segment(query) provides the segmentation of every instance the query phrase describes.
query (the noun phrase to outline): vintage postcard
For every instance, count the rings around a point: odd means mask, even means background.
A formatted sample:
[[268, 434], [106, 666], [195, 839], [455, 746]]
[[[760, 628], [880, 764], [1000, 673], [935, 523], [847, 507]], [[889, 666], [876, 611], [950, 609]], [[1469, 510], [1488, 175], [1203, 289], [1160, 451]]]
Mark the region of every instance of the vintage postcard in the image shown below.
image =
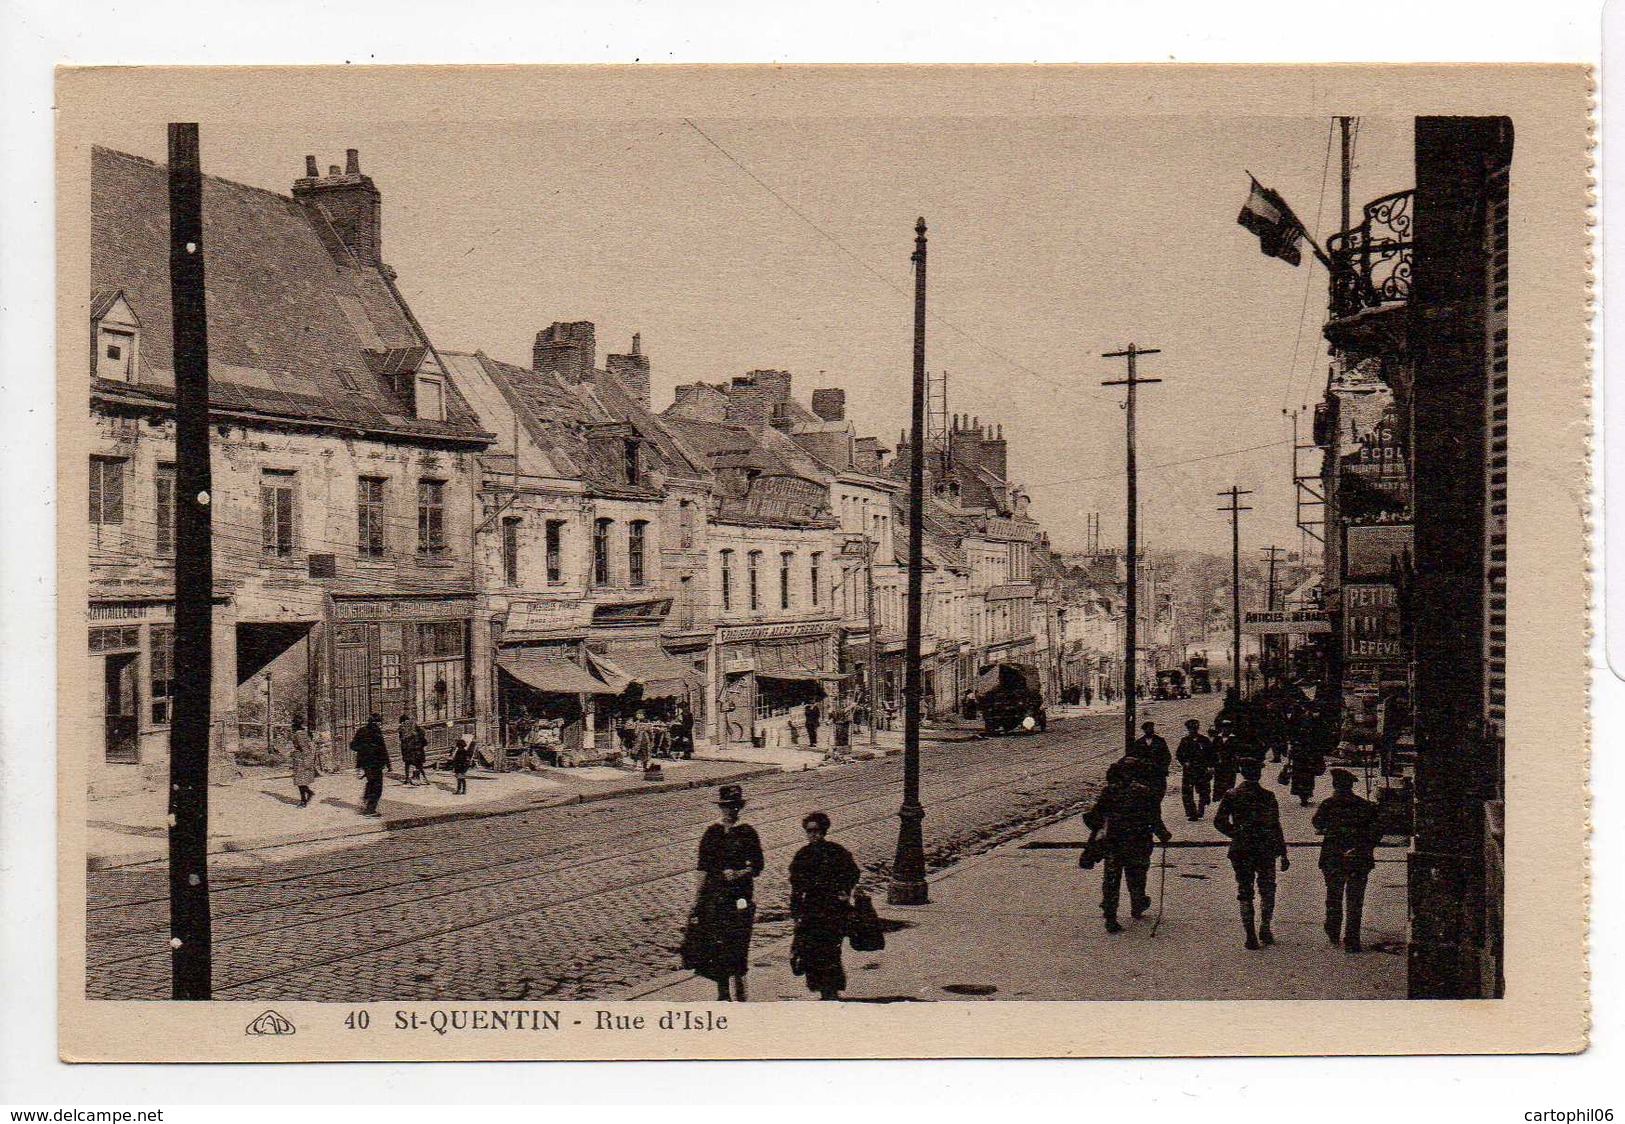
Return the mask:
[[789, 1058], [1579, 1051], [1587, 1039], [1586, 541], [1591, 75], [1581, 66], [1100, 67], [67, 68], [58, 79], [60, 1053], [70, 1061]]

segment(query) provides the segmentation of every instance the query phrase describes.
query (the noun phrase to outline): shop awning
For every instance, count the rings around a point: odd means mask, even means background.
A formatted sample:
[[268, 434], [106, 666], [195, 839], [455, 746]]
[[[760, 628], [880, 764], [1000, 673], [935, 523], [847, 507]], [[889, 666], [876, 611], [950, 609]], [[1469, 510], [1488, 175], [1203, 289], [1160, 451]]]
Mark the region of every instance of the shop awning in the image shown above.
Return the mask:
[[633, 683], [641, 685], [645, 698], [683, 697], [699, 685], [692, 667], [655, 648], [616, 648], [606, 655], [589, 652], [589, 658], [600, 676], [618, 692]]
[[845, 678], [843, 674], [807, 668], [787, 667], [780, 667], [771, 669], [757, 669], [757, 678], [764, 678], [795, 681], [839, 682]]
[[528, 655], [520, 651], [500, 652], [497, 657], [498, 666], [515, 678], [538, 691], [565, 694], [617, 694], [620, 690], [596, 678], [581, 666], [566, 658]]

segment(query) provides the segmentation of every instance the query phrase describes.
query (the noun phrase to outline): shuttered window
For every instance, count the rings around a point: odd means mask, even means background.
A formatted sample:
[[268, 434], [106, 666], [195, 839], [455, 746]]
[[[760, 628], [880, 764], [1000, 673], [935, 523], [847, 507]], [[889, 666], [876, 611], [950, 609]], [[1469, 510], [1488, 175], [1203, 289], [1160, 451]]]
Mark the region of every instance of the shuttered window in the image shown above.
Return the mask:
[[90, 465], [89, 519], [92, 526], [109, 525], [121, 525], [124, 520], [124, 479], [125, 463], [121, 458], [91, 457]]
[[266, 471], [262, 477], [262, 552], [266, 557], [291, 558], [294, 552], [294, 497], [295, 473], [281, 471]]

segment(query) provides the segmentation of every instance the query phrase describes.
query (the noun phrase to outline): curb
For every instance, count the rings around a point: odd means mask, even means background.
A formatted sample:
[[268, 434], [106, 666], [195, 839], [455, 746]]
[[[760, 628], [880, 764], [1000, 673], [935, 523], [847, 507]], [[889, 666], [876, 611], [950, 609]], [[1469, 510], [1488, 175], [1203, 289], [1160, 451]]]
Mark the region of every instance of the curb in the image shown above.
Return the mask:
[[[582, 804], [655, 793], [680, 791], [726, 783], [737, 783], [779, 773], [778, 768], [760, 768], [719, 775], [703, 779], [649, 783], [644, 786], [536, 798], [517, 803], [449, 810], [445, 812], [402, 817], [384, 822], [370, 822], [336, 826], [288, 834], [252, 836], [232, 836], [210, 841], [208, 854], [239, 852], [334, 839], [386, 834], [392, 831], [420, 828], [436, 823], [480, 819], [514, 814], [543, 808]], [[162, 861], [168, 856], [166, 847], [146, 850], [87, 856], [86, 871], [90, 873]]]

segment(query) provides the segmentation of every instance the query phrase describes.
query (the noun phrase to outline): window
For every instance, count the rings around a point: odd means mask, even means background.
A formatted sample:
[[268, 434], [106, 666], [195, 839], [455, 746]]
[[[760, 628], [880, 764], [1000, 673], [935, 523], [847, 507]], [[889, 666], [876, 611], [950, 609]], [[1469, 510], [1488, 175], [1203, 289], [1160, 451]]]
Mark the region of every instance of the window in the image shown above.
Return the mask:
[[679, 582], [678, 605], [678, 623], [680, 627], [687, 628], [693, 627], [695, 623], [695, 611], [692, 575], [685, 574], [680, 577]]
[[638, 485], [642, 482], [639, 443], [634, 437], [623, 440], [623, 462], [626, 482], [630, 485]]
[[593, 544], [593, 583], [598, 586], [608, 586], [610, 582], [610, 564], [609, 541], [612, 520], [605, 518], [595, 520]]
[[679, 504], [679, 545], [681, 549], [691, 549], [694, 544], [694, 504], [688, 500], [682, 500]]
[[365, 557], [382, 557], [386, 551], [385, 526], [385, 511], [386, 479], [381, 477], [363, 476], [358, 479], [357, 500], [358, 522], [358, 553]]
[[124, 460], [93, 456], [90, 461], [89, 519], [92, 526], [119, 525], [123, 524]]
[[794, 556], [792, 552], [781, 552], [781, 561], [779, 579], [779, 599], [781, 609], [788, 610], [791, 606], [791, 570]]
[[509, 517], [502, 520], [501, 536], [502, 566], [505, 582], [509, 585], [519, 585], [519, 531], [521, 523], [521, 518]]
[[462, 717], [466, 695], [465, 686], [466, 661], [465, 642], [465, 621], [444, 621], [418, 625], [415, 693], [417, 717], [420, 721], [441, 722]]
[[290, 558], [294, 552], [294, 496], [295, 474], [289, 471], [266, 470], [262, 476], [262, 554], [271, 558]]
[[155, 477], [155, 502], [156, 552], [161, 556], [173, 555], [175, 551], [175, 466], [171, 464], [158, 464]]
[[812, 552], [810, 560], [810, 596], [811, 604], [816, 607], [820, 605], [821, 593], [820, 589], [822, 552]]
[[734, 550], [722, 550], [720, 554], [721, 568], [720, 574], [721, 580], [721, 601], [723, 610], [729, 612], [732, 608], [733, 560]]
[[171, 722], [173, 687], [173, 627], [155, 625], [150, 628], [149, 690], [151, 723], [155, 725], [167, 725]]
[[545, 549], [546, 553], [546, 580], [550, 583], [562, 583], [562, 534], [564, 525], [562, 521], [549, 520], [546, 525]]
[[434, 558], [444, 556], [446, 549], [444, 514], [444, 482], [436, 480], [420, 480], [418, 486], [418, 536], [417, 551], [419, 555]]
[[402, 686], [402, 672], [401, 653], [397, 651], [380, 651], [381, 690], [400, 690]]
[[445, 420], [444, 386], [439, 378], [419, 374], [416, 379], [415, 388], [415, 404], [417, 417], [424, 420], [441, 421]]
[[760, 608], [759, 587], [759, 574], [762, 551], [753, 551], [748, 553], [748, 593], [749, 597], [748, 606], [751, 611], [755, 611]]
[[95, 373], [100, 378], [127, 382], [134, 381], [135, 333], [107, 326], [99, 329], [98, 352]]
[[637, 520], [630, 523], [628, 539], [628, 585], [641, 588], [645, 580], [645, 540], [647, 521]]
[[93, 654], [124, 650], [137, 650], [139, 646], [139, 628], [134, 625], [124, 627], [94, 628], [89, 631], [89, 651]]

